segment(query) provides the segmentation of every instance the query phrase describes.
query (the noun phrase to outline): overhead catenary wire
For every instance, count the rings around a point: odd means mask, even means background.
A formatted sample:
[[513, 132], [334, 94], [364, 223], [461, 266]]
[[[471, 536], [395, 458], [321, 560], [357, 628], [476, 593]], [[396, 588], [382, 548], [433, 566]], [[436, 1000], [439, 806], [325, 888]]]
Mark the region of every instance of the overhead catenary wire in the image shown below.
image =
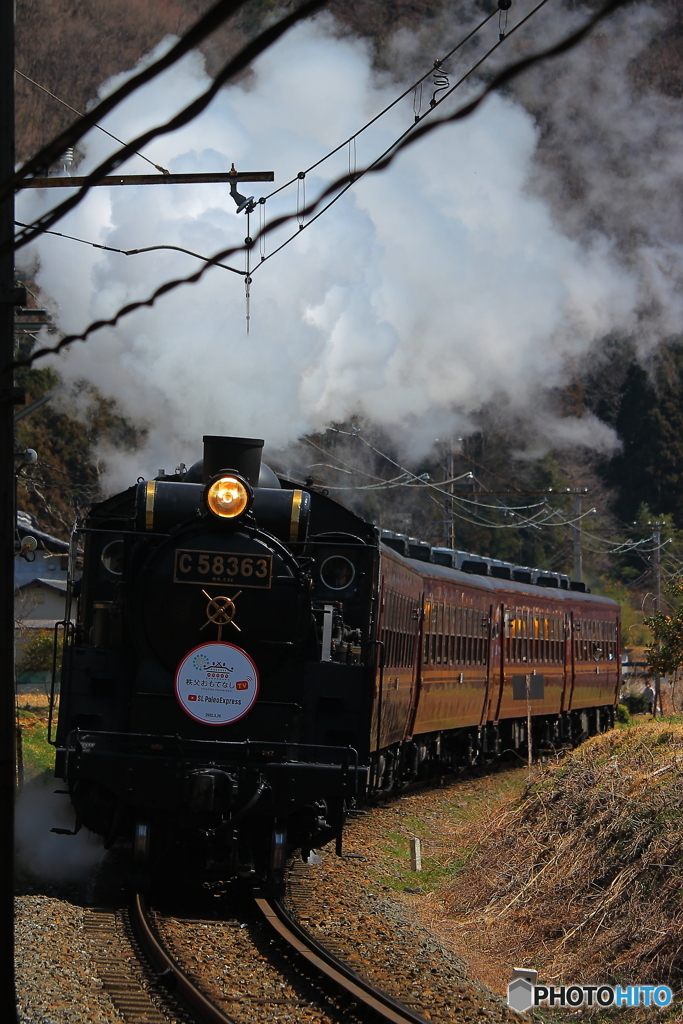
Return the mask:
[[[206, 263], [210, 263], [239, 275], [244, 276], [246, 272], [207, 257], [180, 246], [168, 244], [161, 244], [133, 249], [125, 250], [92, 241], [79, 238], [79, 237], [56, 231], [50, 229], [45, 231], [44, 234], [51, 235], [78, 242], [94, 248], [128, 256], [161, 250], [169, 250], [181, 252]], [[15, 221], [15, 225], [24, 226], [21, 221]]]
[[[492, 529], [519, 529], [527, 526], [538, 527], [545, 525], [555, 528], [573, 525], [590, 515], [594, 514], [595, 509], [591, 509], [570, 520], [566, 520], [556, 523], [550, 521], [560, 514], [559, 510], [547, 509], [546, 518], [540, 519], [544, 512], [540, 511], [534, 516], [529, 516], [514, 523], [506, 524], [494, 523], [482, 516], [475, 520], [453, 511], [453, 515], [457, 518], [475, 525], [482, 525]], [[449, 491], [444, 490], [441, 484], [436, 484], [412, 472], [401, 465], [362, 436], [359, 431], [345, 431], [338, 428], [329, 427], [330, 431], [357, 438], [379, 456], [401, 471], [407, 477], [412, 478], [416, 485], [441, 494], [451, 499], [454, 495]], [[369, 486], [350, 488], [339, 485], [325, 489], [344, 490], [354, 489], [363, 490], [376, 490], [381, 488]], [[509, 515], [517, 516], [517, 510], [513, 508], [505, 509]], [[470, 515], [474, 515], [473, 509], [469, 509]], [[390, 486], [401, 486], [400, 482]], [[542, 505], [547, 508], [545, 501]], [[483, 506], [490, 508], [495, 506]]]
[[[86, 176], [83, 184], [69, 197], [45, 213], [16, 236], [11, 247], [18, 249], [32, 241], [58, 221], [81, 202], [96, 183], [123, 163], [153, 139], [181, 128], [208, 107], [222, 86], [246, 68], [264, 51], [298, 22], [314, 13], [324, 5], [325, 0], [306, 0], [300, 7], [266, 29], [246, 45], [222, 67], [209, 88], [166, 122], [149, 129], [108, 157]], [[16, 174], [5, 188], [22, 186]], [[245, 0], [232, 0], [241, 3]], [[0, 187], [0, 200], [3, 193]]]
[[[446, 123], [453, 123], [471, 116], [491, 93], [508, 84], [526, 70], [538, 63], [566, 53], [580, 44], [595, 26], [615, 11], [626, 4], [629, 0], [609, 0], [606, 4], [585, 21], [583, 25], [556, 44], [538, 53], [518, 60], [494, 76], [476, 96], [453, 113], [420, 125], [414, 133], [403, 139], [381, 163], [372, 165], [372, 173], [379, 173], [385, 170], [405, 147], [414, 144], [427, 134]], [[75, 341], [84, 341], [101, 328], [116, 326], [121, 319], [142, 308], [151, 308], [158, 299], [184, 285], [197, 283], [210, 266], [243, 250], [243, 245], [233, 245], [217, 252], [196, 273], [166, 281], [155, 289], [149, 297], [121, 306], [111, 317], [91, 322], [81, 333], [65, 335], [55, 346], [45, 346], [24, 359], [13, 362], [12, 367], [32, 365], [36, 360], [60, 351]], [[304, 212], [307, 215], [315, 211], [326, 196], [334, 192], [347, 178], [347, 174], [329, 185], [312, 201]], [[270, 232], [291, 221], [297, 215], [293, 213], [274, 218], [263, 230]], [[257, 243], [260, 233], [251, 242]], [[42, 228], [37, 231], [36, 236], [42, 232]]]
[[[82, 118], [86, 115], [39, 83], [15, 68], [15, 73], [28, 82]], [[169, 174], [168, 170], [162, 166], [156, 163], [139, 151], [135, 154], [163, 174]], [[119, 138], [99, 124], [92, 125], [122, 146], [126, 144]]]
[[[37, 229], [41, 226], [44, 232], [46, 229], [45, 225], [49, 226], [57, 222], [63, 216], [78, 204], [95, 181], [102, 177], [109, 170], [113, 170], [122, 163], [125, 158], [123, 156], [114, 163], [115, 154], [88, 175], [86, 181], [74, 195], [41, 217], [31, 225], [25, 226], [25, 230], [30, 233], [23, 238], [21, 232], [15, 240], [15, 247], [18, 248], [29, 242], [40, 233], [43, 233]], [[343, 143], [314, 164], [305, 172], [299, 172], [291, 181], [264, 198], [261, 202], [263, 206], [266, 199], [287, 187], [287, 184], [297, 183], [297, 207], [296, 218], [298, 222], [298, 228], [299, 232], [315, 221], [341, 197], [348, 188], [346, 188], [328, 204], [325, 209], [321, 211], [307, 223], [305, 223], [306, 213], [306, 202], [305, 179], [307, 173], [315, 167], [322, 163], [332, 155], [341, 149], [387, 111], [385, 110]], [[142, 145], [145, 141], [149, 141], [158, 134], [168, 130], [168, 125], [174, 123], [190, 109], [195, 107], [197, 104], [201, 104], [201, 108], [197, 110], [194, 116], [207, 106], [214, 96], [216, 92], [216, 85], [218, 81], [222, 84], [236, 72], [226, 75], [226, 69], [232, 62], [229, 63], [218, 76], [210, 88], [196, 100], [186, 108], [182, 115], [176, 115], [172, 122], [167, 122], [165, 126], [160, 126], [141, 136], [132, 143], [124, 146], [124, 150], [130, 155], [131, 146], [137, 144]], [[451, 56], [488, 21], [492, 18], [494, 13], [487, 17], [449, 52], [443, 60], [447, 59]], [[261, 265], [273, 256], [277, 254], [288, 242], [285, 242], [268, 255], [265, 254], [265, 247], [260, 247]], [[316, 9], [324, 4], [324, 0], [310, 0], [302, 6]], [[258, 239], [265, 234], [267, 227], [265, 223], [265, 213], [263, 213], [263, 224], [260, 219]], [[355, 167], [353, 171], [349, 167], [349, 174], [352, 178], [349, 187], [354, 183], [355, 173]], [[389, 109], [402, 98], [407, 93], [404, 93], [387, 108]], [[290, 16], [295, 20], [299, 20], [299, 14]], [[549, 0], [543, 0], [539, 6], [543, 6]], [[423, 76], [427, 77], [431, 73], [431, 69]], [[64, 211], [57, 217], [56, 215], [58, 211]], [[277, 24], [282, 24], [288, 19], [283, 19], [283, 22]], [[387, 155], [384, 153], [379, 159]], [[180, 127], [181, 123], [174, 126]], [[359, 176], [367, 172], [363, 171]], [[120, 151], [119, 155], [124, 152]]]
[[[433, 66], [368, 121], [345, 140], [309, 166], [263, 198], [266, 201], [297, 182], [301, 174], [307, 175], [340, 151], [347, 145], [354, 143], [359, 136], [380, 119], [431, 75], [437, 63], [442, 64], [448, 60], [493, 18], [497, 12], [497, 8], [488, 15], [439, 61], [435, 61]], [[355, 173], [355, 168], [349, 167], [349, 174]]]
[[87, 132], [128, 97], [169, 68], [198, 45], [245, 4], [248, 0], [218, 0], [215, 4], [187, 31], [169, 51], [125, 82], [102, 100], [91, 110], [45, 145], [6, 181], [0, 184], [0, 201], [13, 190], [19, 190], [24, 179], [39, 174], [62, 156], [66, 150], [74, 147]]
[[[299, 230], [284, 241], [262, 260], [260, 266], [281, 251], [295, 239], [301, 231], [313, 224], [325, 213], [350, 189], [369, 172], [386, 160], [396, 147], [401, 147], [409, 135], [418, 130], [418, 125], [427, 117], [474, 73], [502, 44], [505, 40], [530, 20], [550, 0], [540, 0], [536, 7], [511, 29], [507, 36], [502, 36], [456, 83], [437, 100], [433, 97], [428, 110], [421, 114], [416, 114], [414, 122], [379, 156], [362, 170], [346, 176], [346, 182], [336, 195], [305, 224], [305, 210], [300, 215], [297, 208], [297, 218], [299, 222]], [[298, 172], [297, 179], [305, 178], [306, 172]], [[415, 87], [415, 83], [403, 94], [404, 96]], [[324, 157], [316, 164], [312, 165], [312, 169], [328, 157]], [[339, 148], [343, 147], [350, 140], [346, 140]], [[424, 77], [432, 73], [432, 68]]]

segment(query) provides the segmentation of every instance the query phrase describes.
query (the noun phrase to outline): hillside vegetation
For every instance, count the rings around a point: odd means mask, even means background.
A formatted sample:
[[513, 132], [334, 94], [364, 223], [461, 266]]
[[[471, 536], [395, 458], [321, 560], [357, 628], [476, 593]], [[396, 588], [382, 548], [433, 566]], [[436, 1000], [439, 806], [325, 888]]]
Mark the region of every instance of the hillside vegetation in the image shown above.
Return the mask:
[[464, 874], [454, 883], [449, 902], [463, 928], [475, 923], [489, 955], [539, 969], [541, 978], [554, 982], [667, 983], [678, 990], [683, 970], [683, 773], [683, 725], [649, 721], [591, 739], [560, 762], [539, 772], [521, 800], [490, 823]]

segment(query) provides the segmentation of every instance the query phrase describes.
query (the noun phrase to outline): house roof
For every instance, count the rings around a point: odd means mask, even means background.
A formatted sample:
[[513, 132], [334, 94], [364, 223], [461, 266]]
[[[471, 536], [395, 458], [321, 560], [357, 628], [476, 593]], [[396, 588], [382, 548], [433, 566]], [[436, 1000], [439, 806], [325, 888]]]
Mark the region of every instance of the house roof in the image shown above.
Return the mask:
[[15, 589], [15, 594], [37, 584], [42, 585], [48, 589], [62, 593], [65, 593], [67, 588], [67, 581], [55, 578], [34, 578], [29, 581], [23, 583]]
[[27, 535], [35, 537], [47, 550], [56, 553], [68, 553], [69, 549], [69, 543], [46, 533], [38, 528], [37, 520], [29, 513], [18, 511], [16, 520], [17, 524], [17, 528], [20, 538]]

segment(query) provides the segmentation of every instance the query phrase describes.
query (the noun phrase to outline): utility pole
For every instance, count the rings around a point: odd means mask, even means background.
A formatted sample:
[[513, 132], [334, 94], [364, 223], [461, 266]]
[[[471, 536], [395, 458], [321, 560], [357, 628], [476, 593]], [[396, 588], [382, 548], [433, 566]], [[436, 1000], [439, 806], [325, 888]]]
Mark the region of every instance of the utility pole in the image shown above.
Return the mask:
[[[664, 524], [659, 522], [651, 524], [653, 527], [653, 532], [654, 548], [652, 560], [653, 570], [653, 578], [654, 609], [655, 613], [660, 612], [661, 602], [661, 561], [660, 557], [661, 539], [661, 530]], [[654, 684], [655, 695], [653, 707], [653, 718], [655, 714], [659, 705], [660, 715], [662, 712], [661, 699], [661, 678], [659, 674], [654, 675]]]
[[446, 548], [453, 549], [455, 545], [454, 530], [454, 503], [453, 499], [454, 489], [454, 460], [453, 441], [451, 437], [448, 442], [446, 479], [450, 481], [449, 488], [450, 496], [446, 496], [445, 507], [445, 520]]
[[[573, 577], [575, 581], [582, 582], [582, 559], [581, 536], [581, 530], [578, 522], [572, 523], [573, 547]], [[583, 489], [574, 488], [573, 493], [573, 514], [576, 520], [581, 514], [581, 493], [584, 493]]]
[[[14, 288], [14, 260], [11, 245], [14, 233], [14, 199], [12, 194], [0, 203], [0, 243], [5, 251], [0, 257], [0, 1019], [11, 1024], [17, 1020], [14, 973], [14, 861], [15, 735], [14, 662], [14, 548], [15, 526], [14, 493], [14, 408], [15, 396], [11, 366], [14, 352], [13, 311], [15, 304], [25, 305], [25, 297], [17, 294]], [[14, 172], [15, 153], [14, 140], [14, 2], [3, 0], [0, 4], [0, 181], [7, 181]]]

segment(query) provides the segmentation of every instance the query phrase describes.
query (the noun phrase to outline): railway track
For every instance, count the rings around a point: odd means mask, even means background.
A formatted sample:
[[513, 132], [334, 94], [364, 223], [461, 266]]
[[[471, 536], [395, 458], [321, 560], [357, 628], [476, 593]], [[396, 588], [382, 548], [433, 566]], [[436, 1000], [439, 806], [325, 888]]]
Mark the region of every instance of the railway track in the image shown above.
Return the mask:
[[293, 918], [284, 904], [257, 893], [254, 898], [258, 909], [273, 930], [315, 970], [360, 1006], [370, 1012], [377, 1019], [395, 1024], [428, 1024], [427, 1020], [365, 979], [314, 937], [298, 922]]
[[[136, 955], [141, 959], [148, 985], [140, 985], [129, 965], [122, 967], [114, 955], [107, 961], [98, 960], [99, 972], [106, 990], [126, 1020], [156, 1024], [161, 1021], [191, 1021], [195, 1024], [236, 1024], [236, 1020], [200, 987], [169, 950], [142, 895], [135, 894], [126, 916]], [[307, 977], [333, 996], [335, 1003], [353, 1004], [353, 1017], [391, 1024], [429, 1024], [425, 1018], [371, 983], [321, 943], [296, 921], [284, 904], [259, 891], [254, 892], [254, 905], [260, 918], [276, 938], [279, 945], [298, 960]], [[111, 945], [116, 946], [116, 924], [111, 915], [100, 923]], [[285, 1000], [271, 999], [258, 1002], [289, 1002]]]

